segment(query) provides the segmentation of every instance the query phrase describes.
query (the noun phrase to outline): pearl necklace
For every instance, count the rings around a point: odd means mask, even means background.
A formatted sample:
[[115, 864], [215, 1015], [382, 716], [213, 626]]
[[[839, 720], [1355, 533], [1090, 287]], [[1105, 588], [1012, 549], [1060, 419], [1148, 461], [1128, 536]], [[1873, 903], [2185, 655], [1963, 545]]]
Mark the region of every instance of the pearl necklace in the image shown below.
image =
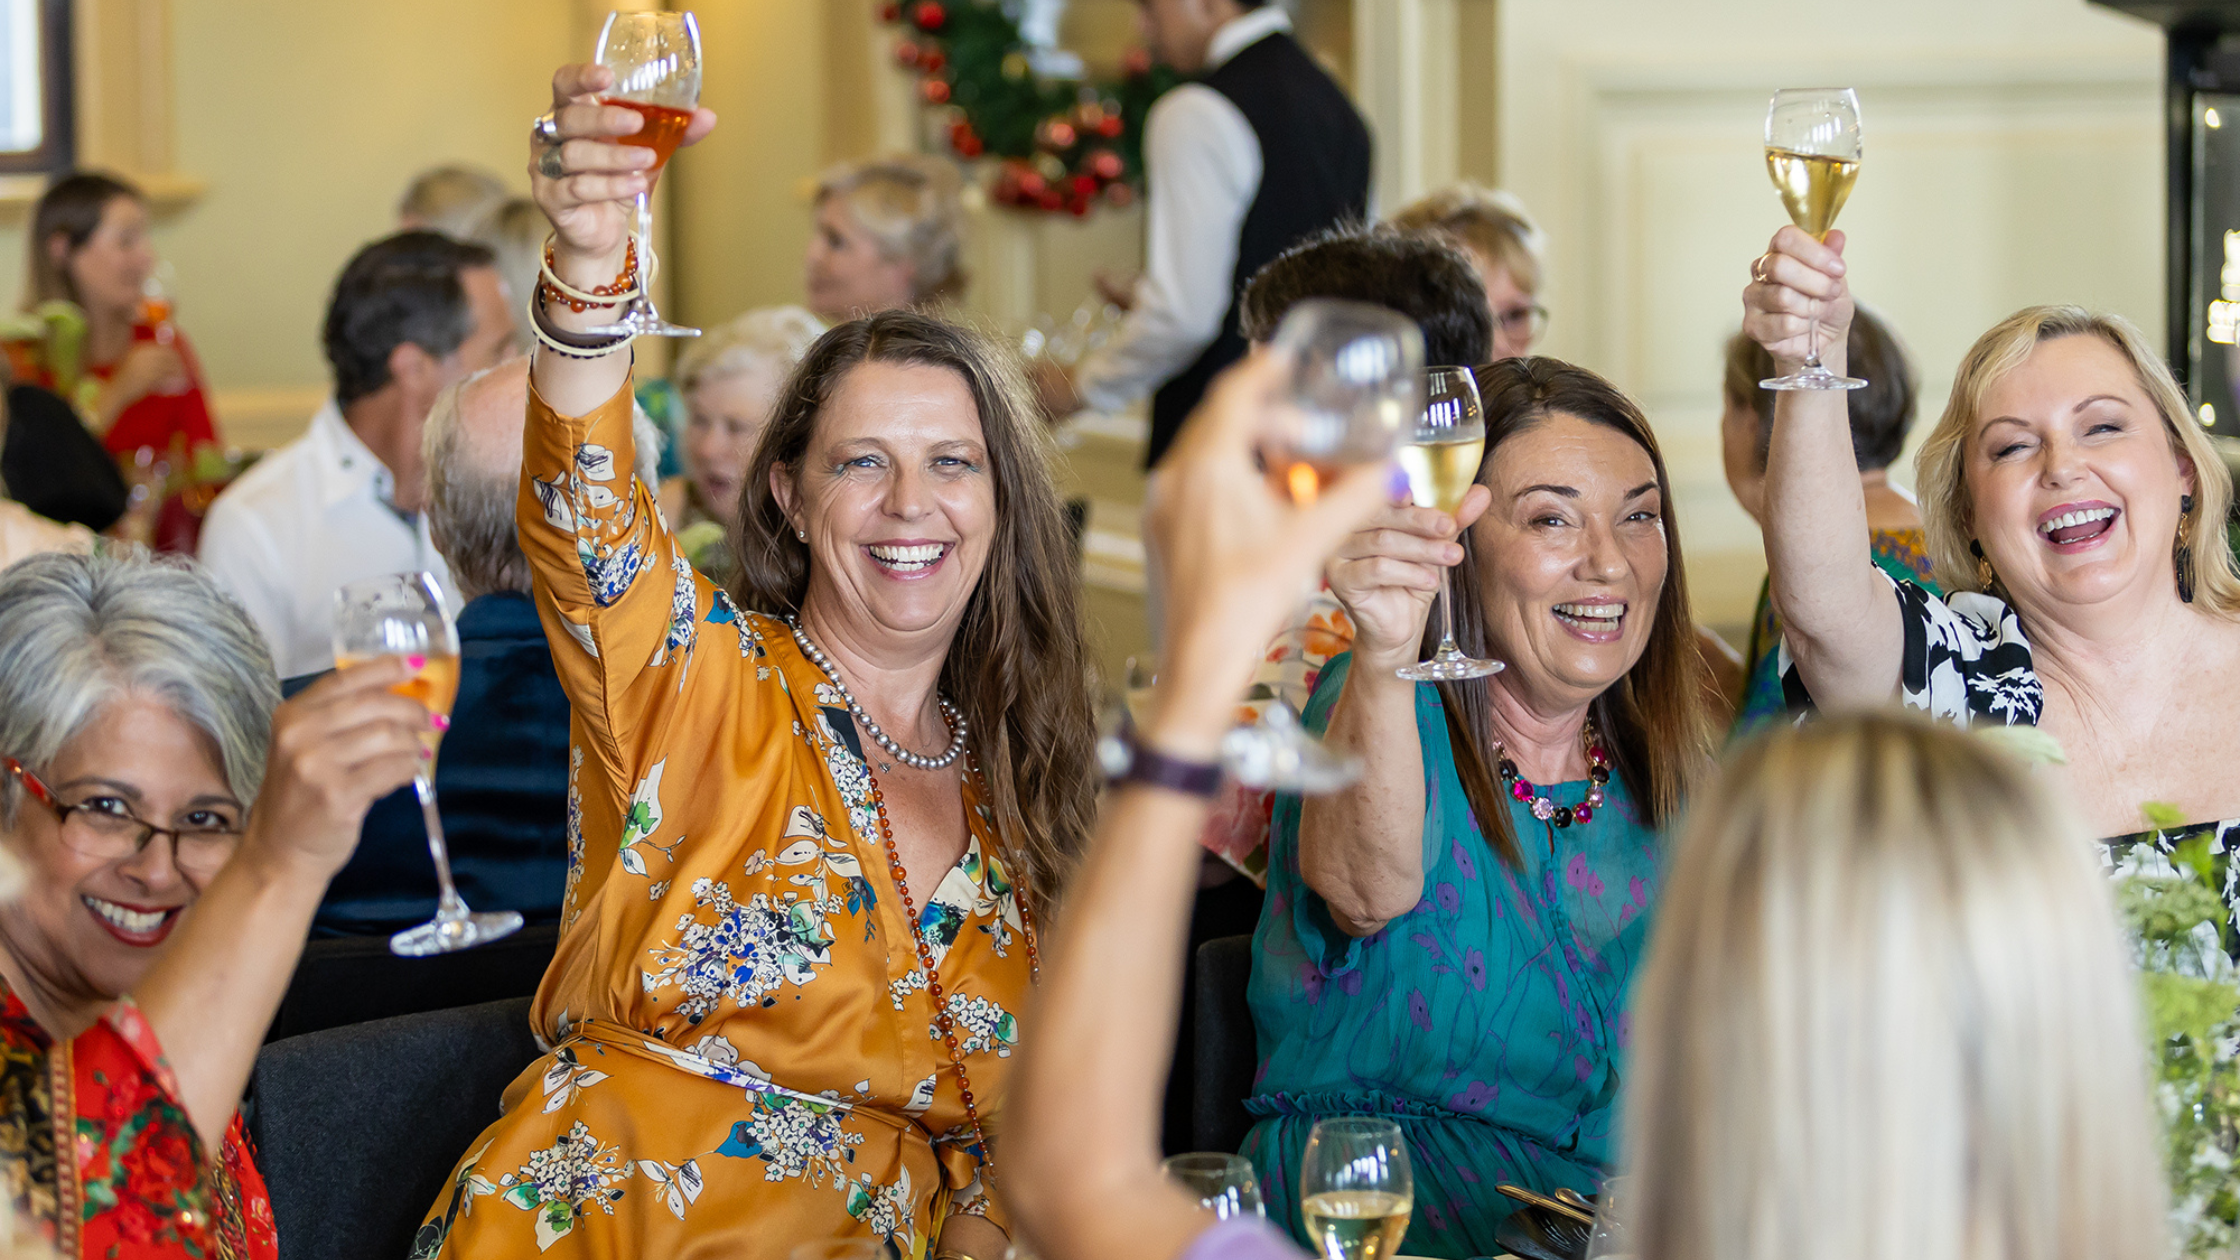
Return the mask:
[[1539, 793], [1533, 784], [1521, 778], [1514, 762], [1507, 756], [1504, 745], [1496, 738], [1493, 750], [1498, 762], [1498, 774], [1514, 800], [1528, 805], [1534, 817], [1559, 829], [1590, 822], [1605, 800], [1604, 787], [1609, 780], [1609, 757], [1590, 720], [1583, 725], [1582, 738], [1589, 763], [1589, 786], [1583, 801], [1575, 806], [1557, 806], [1549, 796]]
[[797, 619], [789, 618], [788, 623], [794, 637], [803, 651], [824, 673], [840, 693], [850, 713], [879, 746], [905, 765], [921, 770], [935, 770], [948, 767], [962, 755], [967, 739], [967, 725], [959, 710], [945, 697], [936, 697], [937, 706], [951, 730], [951, 740], [945, 752], [937, 757], [925, 757], [902, 748], [867, 714], [842, 680], [834, 664], [808, 637]]

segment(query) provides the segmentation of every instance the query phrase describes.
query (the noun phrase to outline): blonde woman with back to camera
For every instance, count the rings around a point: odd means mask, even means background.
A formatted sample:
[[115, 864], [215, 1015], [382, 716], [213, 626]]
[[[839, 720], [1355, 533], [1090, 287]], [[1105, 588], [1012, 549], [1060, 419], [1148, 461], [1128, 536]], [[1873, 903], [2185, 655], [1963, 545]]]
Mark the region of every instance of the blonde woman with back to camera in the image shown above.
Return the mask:
[[1625, 1128], [1631, 1176], [1615, 1194], [1637, 1260], [2161, 1260], [2168, 1252], [2135, 984], [2107, 885], [2095, 872], [2083, 828], [2029, 773], [1982, 740], [1890, 713], [1831, 718], [1748, 745], [1695, 804], [1679, 841], [1635, 1010]]
[[814, 196], [815, 222], [805, 257], [806, 305], [830, 324], [896, 308], [932, 309], [961, 298], [966, 279], [961, 264], [963, 226], [962, 181], [954, 166], [943, 159], [914, 155], [895, 156], [837, 167], [822, 178]]
[[[1882, 573], [1869, 561], [1866, 511], [1842, 391], [1789, 391], [1777, 401], [1766, 470], [1767, 549], [1774, 601], [1785, 626], [1784, 663], [1822, 708], [1901, 701], [1942, 721], [2037, 726], [2058, 744], [2063, 761], [2047, 771], [2067, 786], [2115, 869], [2166, 872], [2174, 844], [2205, 833], [2219, 867], [2240, 829], [2240, 782], [2228, 760], [2240, 728], [2240, 585], [2224, 526], [2232, 481], [2162, 362], [2128, 321], [2073, 306], [2029, 307], [1994, 326], [1961, 359], [1948, 406], [1918, 455], [1919, 506], [1942, 597]], [[1744, 326], [1787, 373], [1803, 360], [1810, 311], [1830, 370], [1842, 373], [1852, 307], [1840, 231], [1821, 241], [1786, 227], [1752, 266]], [[2225, 899], [2235, 905], [2237, 868], [2226, 870]]]

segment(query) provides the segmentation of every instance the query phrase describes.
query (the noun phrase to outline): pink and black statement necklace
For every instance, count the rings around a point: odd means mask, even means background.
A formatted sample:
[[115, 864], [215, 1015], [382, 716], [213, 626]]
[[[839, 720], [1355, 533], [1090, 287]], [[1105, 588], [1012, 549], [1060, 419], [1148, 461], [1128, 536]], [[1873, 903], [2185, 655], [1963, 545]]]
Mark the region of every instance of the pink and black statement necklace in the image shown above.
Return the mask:
[[1521, 778], [1514, 762], [1506, 753], [1505, 747], [1497, 738], [1494, 745], [1499, 776], [1514, 800], [1528, 805], [1534, 817], [1559, 829], [1590, 822], [1605, 800], [1604, 788], [1609, 780], [1609, 756], [1590, 718], [1583, 726], [1582, 737], [1589, 763], [1589, 785], [1583, 801], [1574, 806], [1558, 805], [1530, 782]]

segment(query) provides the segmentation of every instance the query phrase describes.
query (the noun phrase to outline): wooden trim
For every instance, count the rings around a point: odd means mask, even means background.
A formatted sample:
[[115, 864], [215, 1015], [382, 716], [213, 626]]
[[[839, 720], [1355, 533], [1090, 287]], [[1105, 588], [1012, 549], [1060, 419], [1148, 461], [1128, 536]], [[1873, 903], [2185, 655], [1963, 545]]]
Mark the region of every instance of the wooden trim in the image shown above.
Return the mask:
[[39, 17], [42, 82], [42, 143], [38, 148], [0, 153], [0, 173], [44, 173], [68, 170], [76, 160], [75, 98], [73, 89], [71, 0], [42, 0]]

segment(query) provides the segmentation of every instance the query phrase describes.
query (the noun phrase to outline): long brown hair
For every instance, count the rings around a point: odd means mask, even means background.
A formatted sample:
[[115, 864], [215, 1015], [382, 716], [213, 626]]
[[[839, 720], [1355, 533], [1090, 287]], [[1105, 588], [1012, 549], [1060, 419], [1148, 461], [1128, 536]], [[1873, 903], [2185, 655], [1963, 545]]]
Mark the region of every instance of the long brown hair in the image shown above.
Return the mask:
[[971, 391], [983, 430], [995, 489], [996, 537], [944, 663], [938, 686], [963, 712], [990, 790], [997, 828], [1030, 909], [1047, 912], [1089, 835], [1095, 814], [1094, 717], [1069, 535], [1053, 471], [1054, 449], [1014, 361], [963, 327], [901, 309], [837, 325], [812, 344], [780, 393], [746, 476], [732, 537], [740, 571], [732, 593], [742, 606], [774, 616], [797, 616], [809, 583], [811, 558], [770, 489], [773, 469], [801, 467], [823, 407], [854, 367], [871, 362], [940, 367], [956, 373]]
[[[1652, 431], [1636, 404], [1607, 382], [1586, 369], [1544, 357], [1521, 357], [1474, 369], [1483, 403], [1487, 436], [1479, 480], [1503, 443], [1557, 413], [1620, 432], [1647, 451], [1654, 467], [1662, 505], [1668, 567], [1647, 647], [1629, 672], [1592, 702], [1590, 716], [1604, 737], [1616, 777], [1622, 778], [1651, 827], [1662, 827], [1675, 816], [1689, 788], [1710, 763], [1713, 725], [1703, 703], [1707, 668], [1697, 647], [1669, 476]], [[1503, 861], [1515, 868], [1522, 858], [1509, 817], [1506, 793], [1494, 772], [1491, 682], [1480, 679], [1439, 683], [1457, 772], [1481, 831]], [[1473, 530], [1460, 536], [1466, 558], [1450, 571], [1457, 643], [1474, 656], [1492, 655]], [[1426, 624], [1425, 654], [1436, 649], [1439, 626]]]
[[40, 198], [33, 213], [29, 242], [29, 256], [22, 310], [29, 311], [48, 301], [64, 300], [79, 304], [80, 299], [70, 278], [66, 260], [58, 262], [51, 253], [50, 242], [58, 234], [65, 238], [68, 257], [83, 247], [98, 227], [108, 204], [122, 197], [145, 203], [145, 196], [138, 187], [117, 177], [95, 172], [76, 172], [59, 179]]

